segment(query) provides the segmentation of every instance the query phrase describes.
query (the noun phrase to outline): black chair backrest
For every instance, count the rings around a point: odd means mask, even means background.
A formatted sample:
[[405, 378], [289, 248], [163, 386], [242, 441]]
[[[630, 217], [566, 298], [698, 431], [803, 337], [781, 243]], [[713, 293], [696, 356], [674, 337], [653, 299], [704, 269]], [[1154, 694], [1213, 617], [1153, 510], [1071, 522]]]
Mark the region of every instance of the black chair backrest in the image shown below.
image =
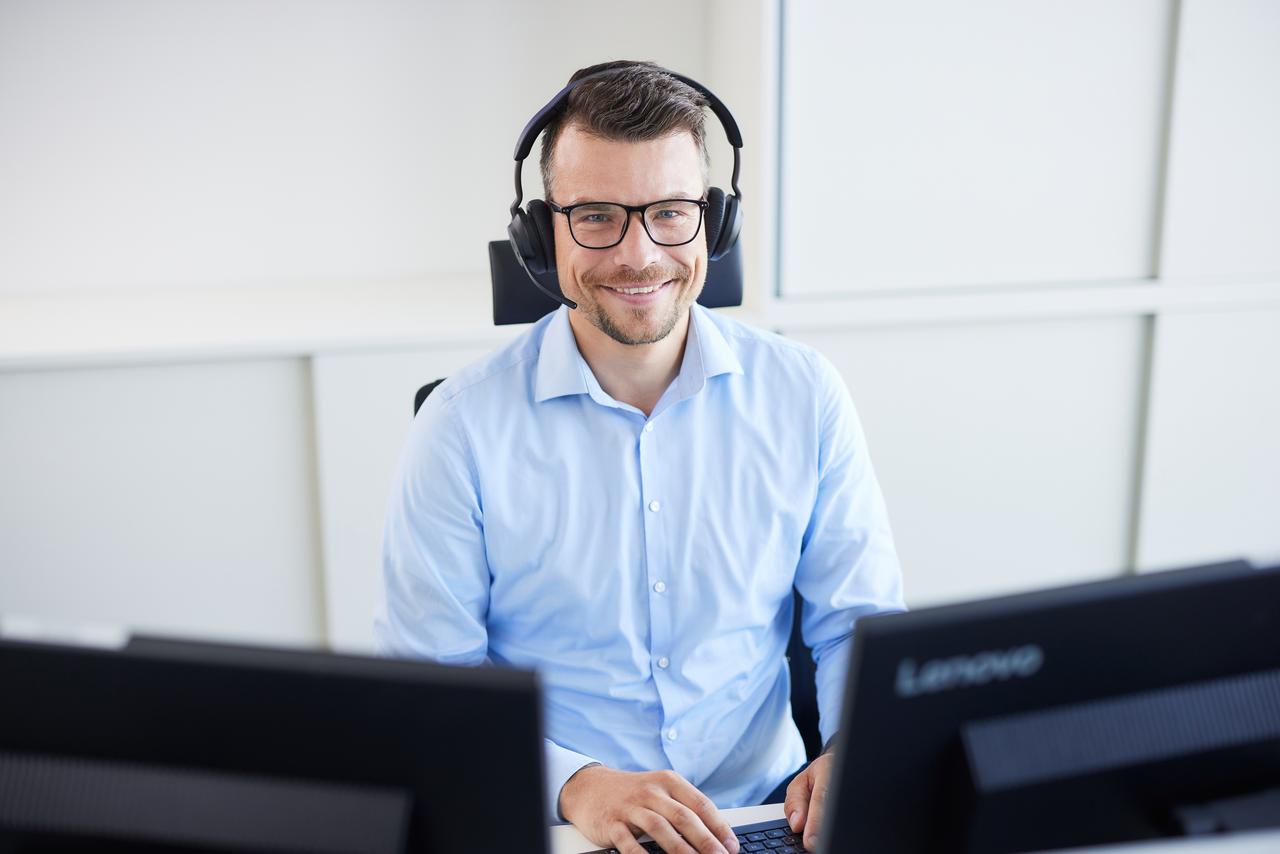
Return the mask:
[[413, 411], [415, 416], [430, 393], [446, 379], [442, 378], [434, 381], [420, 388], [415, 394]]
[[[802, 597], [793, 588], [794, 612], [791, 632], [786, 653], [791, 683], [791, 704], [792, 716], [804, 741], [807, 758], [812, 761], [821, 751], [822, 744], [818, 723], [818, 707], [816, 693], [816, 668], [809, 650], [804, 644], [801, 631]], [[430, 393], [443, 382], [443, 377], [421, 387], [414, 396], [414, 412], [415, 416]]]

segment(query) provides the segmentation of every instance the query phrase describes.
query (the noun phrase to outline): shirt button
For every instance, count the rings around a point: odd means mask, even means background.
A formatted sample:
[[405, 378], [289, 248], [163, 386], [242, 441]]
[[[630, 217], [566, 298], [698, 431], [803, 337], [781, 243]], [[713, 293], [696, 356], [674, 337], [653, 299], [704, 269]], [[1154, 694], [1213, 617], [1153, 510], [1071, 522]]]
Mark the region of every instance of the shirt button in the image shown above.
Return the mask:
[[660, 580], [653, 585], [653, 589], [658, 593], [663, 593], [667, 589], [665, 583]]
[[660, 509], [660, 501], [654, 500], [649, 503], [648, 508], [653, 512], [658, 512]]
[[667, 730], [667, 736], [668, 740], [673, 741], [677, 740], [677, 732], [674, 728]]
[[669, 659], [664, 656], [658, 659], [657, 663], [659, 668], [666, 669], [669, 665]]
[[652, 422], [649, 422], [644, 425], [644, 432], [653, 432], [653, 426]]

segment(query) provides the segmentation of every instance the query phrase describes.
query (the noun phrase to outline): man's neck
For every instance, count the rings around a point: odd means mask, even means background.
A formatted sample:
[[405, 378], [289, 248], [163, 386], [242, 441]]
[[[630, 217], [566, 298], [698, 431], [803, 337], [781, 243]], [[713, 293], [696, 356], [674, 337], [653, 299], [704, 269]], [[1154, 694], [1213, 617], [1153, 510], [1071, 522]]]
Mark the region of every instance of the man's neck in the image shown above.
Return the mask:
[[687, 311], [666, 338], [652, 344], [638, 345], [625, 345], [608, 336], [576, 312], [570, 312], [569, 320], [579, 350], [603, 390], [616, 400], [632, 405], [649, 416], [666, 389], [679, 373], [688, 335], [691, 312]]

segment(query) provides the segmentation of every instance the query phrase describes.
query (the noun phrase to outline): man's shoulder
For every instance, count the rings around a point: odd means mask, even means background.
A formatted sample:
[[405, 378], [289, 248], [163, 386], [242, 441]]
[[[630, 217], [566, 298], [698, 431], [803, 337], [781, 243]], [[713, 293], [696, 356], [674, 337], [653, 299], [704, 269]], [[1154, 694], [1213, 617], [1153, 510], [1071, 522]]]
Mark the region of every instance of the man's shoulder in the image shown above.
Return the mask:
[[741, 319], [698, 306], [699, 313], [721, 333], [730, 348], [743, 364], [744, 368], [758, 368], [773, 367], [785, 370], [799, 370], [811, 372], [824, 366], [825, 358], [812, 346], [751, 324]]
[[472, 362], [447, 377], [431, 395], [439, 405], [449, 408], [464, 408], [496, 399], [506, 403], [512, 403], [530, 394], [542, 338], [546, 327], [556, 313], [552, 312], [526, 329], [510, 342]]

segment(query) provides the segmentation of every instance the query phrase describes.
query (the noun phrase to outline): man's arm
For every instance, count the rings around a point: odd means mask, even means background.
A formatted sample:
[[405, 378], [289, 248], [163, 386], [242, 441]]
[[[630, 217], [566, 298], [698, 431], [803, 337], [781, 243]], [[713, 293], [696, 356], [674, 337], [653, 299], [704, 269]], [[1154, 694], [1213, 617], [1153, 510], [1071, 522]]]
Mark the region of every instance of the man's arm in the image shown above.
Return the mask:
[[821, 736], [825, 745], [839, 726], [844, 684], [857, 619], [870, 614], [905, 610], [902, 594], [901, 573], [886, 510], [857, 414], [843, 381], [829, 361], [815, 353], [815, 384], [821, 437], [818, 465], [818, 491], [802, 543], [794, 584], [802, 596], [802, 637], [814, 656]]
[[[817, 496], [803, 540], [794, 583], [803, 598], [801, 632], [815, 659], [820, 734], [824, 744], [829, 746], [839, 726], [845, 678], [857, 619], [868, 614], [904, 610], [900, 570], [884, 503], [868, 454], [865, 438], [845, 384], [830, 362], [816, 353], [814, 361], [817, 417], [821, 432]], [[789, 786], [785, 809], [794, 831], [803, 829], [806, 847], [814, 847], [829, 775], [830, 755], [825, 752]]]
[[[415, 421], [395, 478], [386, 513], [383, 542], [383, 587], [374, 627], [377, 652], [391, 656], [429, 659], [443, 663], [474, 666], [486, 663], [489, 580], [478, 478], [465, 431], [455, 412], [440, 398], [428, 398]], [[560, 821], [558, 802], [562, 787], [578, 770], [596, 761], [546, 739], [544, 745], [549, 815]]]

